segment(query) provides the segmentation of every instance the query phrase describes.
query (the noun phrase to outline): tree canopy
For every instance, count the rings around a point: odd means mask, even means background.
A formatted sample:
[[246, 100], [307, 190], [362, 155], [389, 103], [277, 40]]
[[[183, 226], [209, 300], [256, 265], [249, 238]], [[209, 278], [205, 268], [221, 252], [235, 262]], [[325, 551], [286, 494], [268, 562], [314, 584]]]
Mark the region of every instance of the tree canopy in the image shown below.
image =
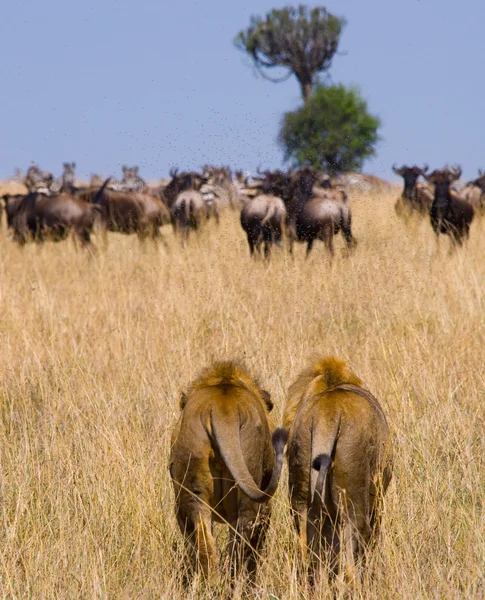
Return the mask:
[[327, 171], [333, 175], [348, 171], [360, 171], [365, 160], [375, 154], [375, 145], [379, 141], [378, 130], [381, 120], [368, 112], [367, 104], [357, 88], [346, 88], [342, 85], [332, 86], [318, 85], [312, 97], [300, 108], [284, 115], [279, 137], [279, 141], [284, 148], [285, 160], [291, 162], [293, 166], [309, 166]]
[[[249, 28], [237, 35], [234, 42], [236, 46], [250, 55], [256, 68], [266, 78], [273, 81], [282, 81], [294, 74], [300, 84], [302, 96], [305, 101], [310, 99], [318, 73], [328, 70], [338, 47], [340, 36], [345, 23], [345, 19], [334, 16], [323, 7], [309, 8], [302, 5], [296, 7], [287, 7], [270, 11], [264, 19], [252, 16]], [[277, 79], [270, 77], [266, 69], [281, 67], [289, 70], [284, 77]]]

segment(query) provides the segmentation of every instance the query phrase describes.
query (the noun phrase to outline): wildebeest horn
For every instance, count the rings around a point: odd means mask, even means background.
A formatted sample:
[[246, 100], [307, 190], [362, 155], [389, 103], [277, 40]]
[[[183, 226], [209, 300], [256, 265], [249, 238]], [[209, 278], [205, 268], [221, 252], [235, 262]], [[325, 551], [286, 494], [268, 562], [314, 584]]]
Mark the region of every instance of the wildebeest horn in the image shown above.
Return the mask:
[[478, 169], [478, 172], [479, 178], [483, 177], [484, 173], [481, 169]]
[[398, 168], [397, 168], [395, 164], [392, 166], [392, 170], [398, 175], [402, 176], [403, 168], [404, 167]]
[[424, 164], [426, 165], [421, 169], [421, 174], [423, 175], [427, 172], [429, 168], [428, 164]]
[[169, 174], [172, 178], [173, 180], [176, 177], [179, 169], [174, 167], [172, 167], [169, 172]]

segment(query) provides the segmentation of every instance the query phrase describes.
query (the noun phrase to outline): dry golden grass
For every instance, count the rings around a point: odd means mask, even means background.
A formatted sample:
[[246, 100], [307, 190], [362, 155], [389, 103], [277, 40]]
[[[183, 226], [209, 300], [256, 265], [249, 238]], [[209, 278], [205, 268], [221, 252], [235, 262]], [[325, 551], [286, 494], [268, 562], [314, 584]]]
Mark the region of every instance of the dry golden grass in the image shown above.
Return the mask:
[[[396, 452], [395, 475], [387, 496], [382, 537], [369, 565], [368, 576], [354, 597], [367, 599], [478, 598], [485, 597], [485, 438], [484, 434], [485, 242], [483, 223], [475, 221], [467, 247], [451, 254], [445, 237], [438, 248], [427, 219], [405, 225], [394, 216], [392, 196], [354, 198], [354, 228], [360, 244], [351, 259], [338, 255], [331, 266], [320, 243], [307, 263], [301, 246], [293, 262], [284, 252], [276, 253], [269, 265], [248, 260], [247, 245], [235, 213], [224, 213], [219, 230], [211, 225], [184, 250], [167, 231], [168, 248], [141, 247], [136, 238], [111, 235], [107, 251], [100, 249], [96, 257], [75, 249], [73, 241], [20, 248], [10, 241], [3, 225], [0, 237], [0, 278], [1, 476], [0, 589], [2, 598], [105, 598], [128, 599], [221, 597], [228, 581], [211, 594], [197, 581], [185, 592], [179, 578], [184, 567], [181, 540], [173, 514], [173, 498], [167, 466], [170, 431], [178, 415], [178, 395], [199, 370], [214, 359], [241, 358], [271, 392], [279, 421], [287, 387], [315, 350], [344, 358], [382, 402], [394, 431]], [[308, 596], [295, 577], [296, 548], [284, 482], [274, 500], [274, 516], [253, 597], [294, 599]], [[322, 588], [318, 598], [332, 598], [329, 589]]]

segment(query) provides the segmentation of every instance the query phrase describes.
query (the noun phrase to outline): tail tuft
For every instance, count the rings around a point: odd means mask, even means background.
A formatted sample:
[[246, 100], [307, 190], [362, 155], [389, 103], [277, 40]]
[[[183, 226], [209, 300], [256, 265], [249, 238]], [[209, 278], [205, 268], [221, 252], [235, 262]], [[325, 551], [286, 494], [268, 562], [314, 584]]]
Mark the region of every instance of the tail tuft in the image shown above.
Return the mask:
[[327, 470], [330, 468], [331, 462], [331, 457], [327, 454], [320, 454], [313, 460], [312, 464], [312, 468], [317, 471], [321, 471], [322, 469]]
[[272, 436], [272, 442], [275, 449], [276, 454], [282, 454], [287, 443], [288, 439], [288, 430], [281, 428], [277, 428], [274, 432]]

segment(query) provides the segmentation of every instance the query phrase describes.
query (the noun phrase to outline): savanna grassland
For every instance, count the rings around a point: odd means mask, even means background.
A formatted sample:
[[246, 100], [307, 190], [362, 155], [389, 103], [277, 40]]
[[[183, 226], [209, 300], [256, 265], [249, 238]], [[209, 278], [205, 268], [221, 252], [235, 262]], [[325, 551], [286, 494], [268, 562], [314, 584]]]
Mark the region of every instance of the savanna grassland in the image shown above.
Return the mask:
[[[446, 237], [437, 244], [427, 218], [406, 223], [394, 216], [393, 195], [353, 196], [354, 229], [359, 245], [352, 257], [345, 257], [340, 239], [332, 265], [320, 243], [307, 262], [300, 246], [293, 261], [284, 251], [275, 252], [270, 264], [249, 260], [247, 244], [235, 213], [223, 212], [219, 229], [212, 223], [185, 248], [164, 228], [167, 247], [142, 246], [136, 238], [111, 234], [107, 249], [96, 235], [97, 255], [76, 248], [73, 241], [20, 248], [9, 239], [4, 222], [0, 234], [0, 507], [0, 598], [63, 598], [136, 599], [221, 597], [230, 590], [221, 567], [221, 581], [211, 593], [197, 580], [185, 591], [180, 580], [185, 563], [173, 512], [173, 495], [167, 464], [171, 429], [177, 419], [180, 392], [201, 369], [216, 358], [243, 360], [273, 397], [275, 418], [279, 423], [287, 387], [314, 353], [332, 353], [346, 360], [381, 401], [393, 430], [396, 457], [394, 475], [386, 500], [382, 535], [363, 584], [353, 597], [366, 599], [485, 598], [485, 223], [475, 220], [467, 246], [452, 253]], [[286, 466], [282, 484], [274, 499], [273, 518], [253, 598], [297, 599], [309, 596], [296, 577], [296, 541], [288, 508]], [[217, 534], [224, 566], [224, 534], [219, 527]], [[333, 598], [331, 591], [323, 586], [316, 597]]]

